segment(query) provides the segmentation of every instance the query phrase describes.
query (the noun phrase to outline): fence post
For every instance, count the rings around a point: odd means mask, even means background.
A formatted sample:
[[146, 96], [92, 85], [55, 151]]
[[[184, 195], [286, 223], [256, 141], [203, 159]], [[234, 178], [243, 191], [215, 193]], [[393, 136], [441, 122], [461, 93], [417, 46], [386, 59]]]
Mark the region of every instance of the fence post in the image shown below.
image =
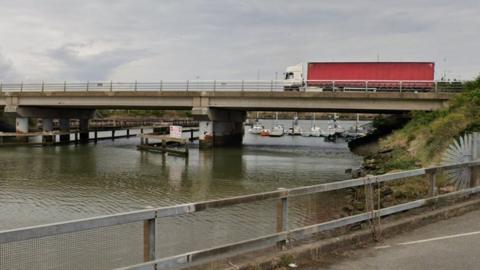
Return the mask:
[[368, 81], [365, 81], [365, 92], [368, 92]]
[[273, 92], [273, 80], [271, 80], [270, 87], [270, 91]]
[[137, 80], [135, 80], [134, 87], [134, 91], [137, 91]]
[[23, 92], [23, 82], [22, 80], [20, 87], [20, 92]]
[[156, 220], [155, 218], [153, 219], [145, 220], [144, 223], [144, 262], [153, 261], [156, 257]]
[[87, 93], [89, 90], [89, 81], [87, 81], [86, 90]]
[[[480, 150], [480, 133], [478, 132], [474, 132], [471, 137], [472, 139], [471, 145], [472, 147], [471, 151], [472, 157], [472, 161], [476, 161], [480, 158], [479, 154]], [[480, 170], [479, 166], [474, 166], [470, 168], [471, 174], [470, 186], [473, 187], [478, 186], [480, 179]]]
[[242, 80], [241, 87], [241, 91], [244, 92], [244, 80]]
[[41, 88], [41, 92], [44, 92], [45, 88], [44, 90], [44, 82], [42, 79]]
[[4, 91], [3, 90], [3, 81], [0, 81], [0, 92]]
[[114, 91], [113, 90], [113, 83], [114, 82], [110, 81], [110, 92]]
[[[284, 193], [280, 199], [277, 204], [277, 209], [276, 214], [277, 220], [276, 222], [277, 226], [276, 231], [279, 232], [284, 232], [288, 230], [288, 193]], [[277, 246], [280, 248], [284, 248], [287, 243], [287, 241], [280, 241]], [[277, 190], [284, 190], [284, 188], [280, 188]]]
[[189, 80], [187, 80], [186, 86], [186, 90], [188, 93], [189, 89]]
[[332, 81], [332, 92], [335, 92], [335, 81]]
[[160, 83], [160, 92], [162, 92], [163, 88], [163, 80], [161, 80]]
[[213, 90], [215, 93], [216, 89], [216, 80], [214, 80]]
[[401, 80], [399, 83], [399, 92], [402, 93], [403, 82]]
[[429, 196], [432, 197], [436, 196], [437, 192], [436, 183], [436, 176], [437, 172], [435, 171], [427, 174], [427, 178], [429, 182]]
[[66, 92], [66, 86], [67, 88], [66, 84], [67, 84], [65, 79], [64, 84], [64, 92]]

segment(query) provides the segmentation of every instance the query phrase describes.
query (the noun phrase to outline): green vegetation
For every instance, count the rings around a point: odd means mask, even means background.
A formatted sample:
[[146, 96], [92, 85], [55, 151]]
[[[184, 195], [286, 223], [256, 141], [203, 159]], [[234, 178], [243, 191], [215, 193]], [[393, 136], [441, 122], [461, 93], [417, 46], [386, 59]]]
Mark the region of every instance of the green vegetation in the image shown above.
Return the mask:
[[380, 141], [381, 149], [390, 153], [383, 161], [381, 170], [387, 172], [393, 170], [400, 170], [409, 169], [420, 166], [427, 166], [439, 162], [443, 152], [453, 140], [466, 133], [476, 131], [480, 131], [480, 77], [475, 80], [467, 83], [464, 91], [453, 98], [450, 102], [448, 108], [433, 112], [413, 112], [411, 121], [402, 128], [396, 131], [384, 139]]

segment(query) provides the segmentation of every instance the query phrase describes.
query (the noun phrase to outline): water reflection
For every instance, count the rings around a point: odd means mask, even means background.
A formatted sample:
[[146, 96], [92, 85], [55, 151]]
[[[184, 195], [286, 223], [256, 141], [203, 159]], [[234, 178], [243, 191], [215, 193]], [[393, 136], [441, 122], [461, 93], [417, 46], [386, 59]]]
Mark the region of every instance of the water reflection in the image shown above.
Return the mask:
[[[112, 141], [101, 141], [97, 144], [50, 147], [16, 147], [0, 148], [0, 221], [0, 229], [10, 228], [114, 213], [186, 202], [240, 195], [291, 187], [316, 184], [324, 182], [346, 179], [345, 169], [359, 166], [362, 159], [349, 152], [345, 143], [328, 143], [318, 138], [289, 137], [275, 138], [267, 138], [246, 134], [244, 138], [245, 146], [240, 148], [219, 148], [202, 152], [193, 147], [188, 158], [137, 151], [136, 146], [139, 142], [138, 138], [123, 139]], [[302, 124], [308, 127], [310, 121], [306, 121]]]

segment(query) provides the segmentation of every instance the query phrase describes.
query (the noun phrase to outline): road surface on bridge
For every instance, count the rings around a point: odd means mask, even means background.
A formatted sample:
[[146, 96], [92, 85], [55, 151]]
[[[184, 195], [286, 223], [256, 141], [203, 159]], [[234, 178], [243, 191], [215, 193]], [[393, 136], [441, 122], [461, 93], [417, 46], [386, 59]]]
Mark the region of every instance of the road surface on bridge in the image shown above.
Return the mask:
[[430, 269], [442, 270], [459, 269], [480, 269], [480, 209], [461, 216], [438, 222], [398, 236], [387, 240], [367, 249], [354, 251], [339, 261], [329, 266], [321, 266], [321, 265], [302, 268], [302, 270], [344, 270], [387, 269], [394, 270], [407, 269], [411, 270]]

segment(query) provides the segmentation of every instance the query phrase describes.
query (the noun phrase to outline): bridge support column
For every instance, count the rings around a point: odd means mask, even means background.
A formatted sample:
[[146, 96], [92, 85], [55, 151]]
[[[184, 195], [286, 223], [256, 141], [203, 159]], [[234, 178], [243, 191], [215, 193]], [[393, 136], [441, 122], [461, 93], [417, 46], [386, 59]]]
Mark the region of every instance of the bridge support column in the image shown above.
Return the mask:
[[[53, 120], [50, 118], [43, 118], [42, 121], [42, 129], [44, 133], [51, 132], [53, 131]], [[42, 138], [42, 142], [45, 143], [52, 143], [54, 139], [54, 135], [43, 135]]]
[[60, 137], [60, 142], [69, 142], [70, 140], [70, 119], [66, 118], [63, 118], [59, 119], [59, 129], [61, 133], [69, 133], [67, 134], [62, 134], [58, 137]]
[[[29, 123], [29, 118], [23, 117], [18, 117], [17, 115], [16, 120], [16, 133], [19, 134], [25, 134], [29, 132], [29, 126], [28, 121]], [[17, 136], [17, 140], [20, 142], [28, 142], [28, 137], [24, 136]]]
[[199, 142], [201, 148], [208, 148], [216, 146], [222, 146], [241, 145], [243, 136], [243, 123], [246, 118], [246, 112], [242, 111], [220, 109], [200, 107], [201, 108], [193, 108], [192, 113], [194, 119], [199, 121]]
[[5, 132], [15, 132], [16, 128], [15, 129], [16, 121], [16, 117], [17, 117], [16, 113], [6, 112], [4, 112], [0, 110], [0, 131]]
[[29, 119], [25, 117], [17, 117], [16, 120], [16, 133], [18, 133], [23, 134], [28, 133], [29, 129], [28, 122]]
[[89, 141], [89, 119], [80, 119], [79, 121], [80, 139], [80, 143], [88, 143]]

